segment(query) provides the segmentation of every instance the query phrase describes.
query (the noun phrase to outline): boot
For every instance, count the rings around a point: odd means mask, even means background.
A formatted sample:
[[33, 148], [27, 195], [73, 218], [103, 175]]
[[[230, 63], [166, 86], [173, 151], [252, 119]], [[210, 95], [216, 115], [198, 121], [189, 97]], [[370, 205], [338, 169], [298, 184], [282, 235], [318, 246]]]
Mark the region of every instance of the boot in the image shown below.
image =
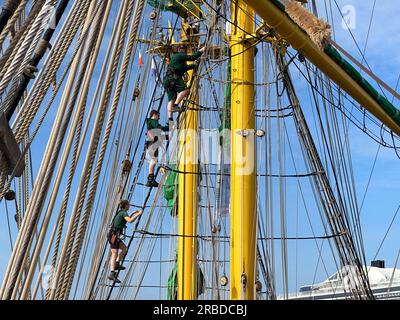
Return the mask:
[[124, 270], [126, 269], [126, 268], [120, 264], [121, 263], [117, 261], [116, 264], [116, 270], [121, 270], [119, 271]]
[[121, 283], [121, 281], [117, 278], [117, 274], [116, 271], [111, 271], [111, 273], [109, 277], [108, 278], [109, 280], [114, 282], [117, 283]]
[[154, 175], [155, 174], [150, 174], [149, 173], [148, 178], [146, 186], [148, 187], [152, 187], [156, 188], [160, 185], [156, 182]]

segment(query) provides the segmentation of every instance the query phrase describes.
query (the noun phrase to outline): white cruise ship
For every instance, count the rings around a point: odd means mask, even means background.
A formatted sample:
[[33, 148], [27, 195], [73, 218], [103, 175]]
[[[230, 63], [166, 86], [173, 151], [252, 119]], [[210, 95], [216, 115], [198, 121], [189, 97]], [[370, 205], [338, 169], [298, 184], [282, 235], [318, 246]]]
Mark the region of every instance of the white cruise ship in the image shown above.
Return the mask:
[[[291, 294], [286, 298], [282, 296], [278, 297], [278, 299], [300, 300], [341, 300], [352, 299], [351, 288], [355, 287], [357, 279], [354, 275], [354, 267], [346, 266], [321, 283], [312, 285], [303, 286], [298, 293]], [[392, 268], [384, 268], [384, 261], [376, 261], [371, 264], [371, 266], [365, 267], [367, 271], [371, 289], [376, 300], [400, 300], [400, 270]]]

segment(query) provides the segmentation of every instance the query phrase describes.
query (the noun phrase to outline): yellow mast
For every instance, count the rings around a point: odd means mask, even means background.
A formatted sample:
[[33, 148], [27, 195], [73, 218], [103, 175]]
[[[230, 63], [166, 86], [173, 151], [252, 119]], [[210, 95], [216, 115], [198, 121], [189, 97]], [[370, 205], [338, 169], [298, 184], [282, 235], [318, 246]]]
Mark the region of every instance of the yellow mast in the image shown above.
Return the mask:
[[256, 201], [255, 159], [254, 136], [255, 120], [254, 85], [254, 50], [253, 43], [248, 36], [254, 33], [254, 10], [242, 0], [232, 3], [232, 21], [235, 21], [238, 27], [232, 26], [232, 34], [230, 43], [232, 59], [231, 78], [232, 76], [231, 103], [232, 108], [231, 115], [231, 213], [230, 227], [231, 231], [230, 254], [230, 294], [232, 300], [250, 300], [255, 298], [256, 238], [256, 231], [257, 217], [255, 205]]
[[[192, 300], [196, 299], [197, 275], [196, 269], [197, 263], [197, 242], [195, 237], [197, 234], [197, 206], [198, 198], [197, 194], [198, 176], [192, 173], [198, 172], [197, 158], [198, 152], [198, 139], [197, 135], [198, 119], [198, 115], [196, 110], [189, 109], [185, 113], [181, 115], [181, 126], [179, 134], [179, 172], [180, 170], [179, 179], [178, 211], [179, 224], [177, 233], [186, 237], [178, 237], [178, 300]], [[198, 101], [197, 85], [193, 85], [191, 95], [192, 101]], [[188, 108], [196, 108], [196, 106], [188, 105]], [[189, 74], [191, 79], [193, 71], [192, 70]]]
[[[197, 130], [198, 126], [198, 113], [196, 109], [198, 102], [198, 82], [195, 78], [191, 87], [190, 98], [191, 103], [187, 103], [187, 111], [180, 116], [179, 141], [178, 159], [179, 163], [179, 179], [178, 202], [178, 234], [185, 237], [178, 237], [178, 273], [177, 296], [178, 300], [193, 300], [197, 298], [197, 240], [195, 237], [197, 234], [197, 216], [198, 194], [198, 134]], [[185, 20], [182, 20], [181, 40], [182, 39], [196, 45], [199, 40], [198, 36], [192, 36], [193, 32], [187, 24]], [[189, 79], [193, 78], [193, 71], [189, 71]], [[198, 13], [198, 8], [194, 11]]]

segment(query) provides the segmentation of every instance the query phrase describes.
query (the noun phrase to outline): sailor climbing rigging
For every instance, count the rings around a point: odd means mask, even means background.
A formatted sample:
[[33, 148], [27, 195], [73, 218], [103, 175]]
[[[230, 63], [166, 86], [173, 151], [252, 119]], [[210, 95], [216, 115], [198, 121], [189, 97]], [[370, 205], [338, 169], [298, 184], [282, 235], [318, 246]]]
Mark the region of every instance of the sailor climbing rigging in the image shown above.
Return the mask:
[[161, 131], [166, 132], [170, 131], [168, 126], [163, 126], [159, 124], [160, 114], [157, 110], [153, 110], [150, 113], [150, 117], [146, 121], [147, 126], [146, 141], [146, 149], [151, 158], [149, 168], [149, 172], [146, 187], [158, 187], [158, 184], [155, 179], [154, 172], [155, 166], [159, 155], [158, 150], [162, 142], [161, 135]]
[[[130, 205], [128, 200], [121, 200], [119, 207], [120, 209], [115, 216], [108, 234], [108, 241], [110, 244], [111, 250], [110, 265], [111, 273], [108, 279], [116, 283], [120, 283], [120, 281], [117, 277], [117, 271], [126, 269], [120, 263], [124, 258], [127, 252], [127, 248], [121, 239], [121, 236], [123, 236], [126, 225], [127, 222], [131, 223], [135, 221], [143, 212], [139, 210], [135, 210], [130, 214], [126, 213], [129, 209]], [[121, 249], [121, 253], [118, 256], [118, 250]]]
[[177, 52], [173, 53], [170, 60], [165, 76], [163, 84], [168, 96], [168, 120], [173, 121], [172, 113], [181, 111], [179, 105], [184, 98], [188, 95], [189, 91], [183, 78], [184, 74], [189, 70], [195, 69], [196, 64], [187, 65], [187, 61], [195, 61], [199, 59], [202, 55], [205, 50], [205, 47], [203, 47], [197, 52], [191, 55], [186, 55], [186, 46], [182, 44], [178, 46]]

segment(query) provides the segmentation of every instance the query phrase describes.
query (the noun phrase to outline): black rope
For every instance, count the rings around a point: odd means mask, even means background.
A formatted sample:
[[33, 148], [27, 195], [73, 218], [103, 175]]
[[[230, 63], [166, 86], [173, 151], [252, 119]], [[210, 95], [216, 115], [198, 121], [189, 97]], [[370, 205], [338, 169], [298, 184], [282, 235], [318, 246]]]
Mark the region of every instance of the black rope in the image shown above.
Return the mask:
[[[320, 172], [310, 172], [312, 173], [298, 174], [289, 174], [283, 175], [285, 174], [257, 174], [257, 176], [261, 177], [265, 177], [286, 178], [295, 178], [306, 177], [315, 176], [321, 174]], [[171, 168], [165, 165], [160, 166], [168, 171], [169, 171], [180, 174], [181, 174], [203, 175], [202, 174], [201, 172], [191, 172], [183, 171]], [[215, 173], [207, 172], [206, 174], [210, 176], [230, 176], [230, 174], [226, 173]]]
[[[347, 119], [361, 131], [370, 137], [372, 140], [386, 148], [395, 149], [396, 147], [391, 145], [385, 141], [384, 142], [382, 131], [386, 132], [390, 134], [392, 132], [382, 125], [379, 125], [381, 138], [380, 140], [369, 130], [364, 130], [362, 126], [360, 125], [354, 120], [342, 109], [342, 105], [335, 104], [326, 97], [323, 94], [309, 79], [301, 69], [295, 62], [294, 64], [297, 69], [307, 82], [310, 86], [318, 95], [332, 106], [339, 110]], [[359, 110], [359, 108], [346, 96], [343, 97], [347, 100], [352, 104]], [[372, 121], [377, 125], [378, 125], [372, 118], [368, 116], [368, 118]]]
[[[131, 199], [135, 185], [139, 184], [137, 181], [139, 177], [139, 174], [145, 158], [146, 150], [143, 150], [142, 157], [138, 169], [136, 173], [134, 182], [132, 185], [128, 199]], [[193, 75], [188, 86], [189, 91], [192, 86], [196, 77], [197, 70], [199, 67], [199, 65], [195, 65]], [[149, 200], [153, 187], [151, 187], [146, 195], [144, 203], [140, 209], [145, 210], [147, 203]], [[180, 120], [180, 117], [187, 108], [187, 101], [184, 101], [182, 107], [183, 112], [179, 114], [177, 121], [179, 124]], [[130, 240], [127, 246], [128, 252], [131, 245], [132, 241], [135, 237], [135, 232], [134, 230], [132, 237], [127, 237], [131, 239]], [[115, 286], [115, 280], [113, 283], [106, 299], [109, 300], [111, 296], [113, 289]], [[140, 215], [135, 225], [135, 230], [137, 229], [141, 219], [142, 215]], [[157, 177], [161, 167], [160, 165], [155, 172], [155, 177]], [[152, 104], [157, 87], [155, 87], [151, 101]], [[163, 98], [159, 102], [159, 110], [161, 109]], [[174, 30], [175, 30], [178, 20], [178, 16], [175, 21]], [[145, 122], [143, 123], [142, 132], [144, 131]], [[166, 149], [168, 149], [170, 141], [168, 141], [167, 144]], [[139, 144], [135, 148], [135, 155], [137, 151]], [[162, 97], [164, 97], [166, 93], [164, 89]], [[120, 270], [117, 270], [117, 277], [118, 277]], [[125, 258], [121, 262], [123, 265]], [[133, 140], [130, 144], [132, 145]]]
[[[144, 162], [146, 153], [145, 147], [140, 158], [138, 166], [133, 182], [129, 191], [128, 200], [132, 198], [135, 187], [138, 183], [139, 177], [140, 172]], [[155, 100], [155, 95], [157, 90], [157, 86], [155, 86], [152, 95], [149, 105], [147, 109], [147, 115], [149, 114], [151, 106]], [[144, 205], [140, 208], [144, 210], [153, 189], [154, 188], [150, 188], [146, 196]], [[137, 143], [132, 157], [132, 163], [136, 156], [140, 147], [140, 143]], [[160, 110], [162, 106], [166, 91], [163, 89], [163, 93], [159, 102], [158, 110]], [[106, 300], [110, 299], [113, 289], [115, 286], [115, 282], [114, 280], [111, 286], [110, 285], [110, 290], [107, 296]], [[135, 228], [136, 230], [141, 220], [142, 215], [140, 215], [136, 223]], [[142, 125], [141, 132], [141, 136], [143, 136], [144, 129], [146, 124], [145, 120]], [[173, 30], [176, 30], [177, 24], [179, 20], [178, 16], [175, 21]], [[165, 61], [164, 59], [161, 67], [160, 74], [161, 74], [165, 65]], [[134, 232], [133, 235], [128, 244], [127, 248], [129, 250], [132, 240], [134, 236]], [[159, 174], [160, 168], [158, 167], [155, 173], [155, 178]], [[132, 139], [128, 150], [131, 150], [133, 143]], [[103, 257], [108, 244], [106, 243], [104, 248]], [[117, 277], [118, 277], [120, 270], [117, 270]], [[171, 42], [172, 38], [168, 40]], [[167, 148], [168, 148], [169, 143], [168, 141]], [[124, 260], [120, 262], [123, 264]], [[126, 187], [126, 183], [125, 185], [124, 189]]]
[[[214, 236], [208, 235], [207, 236], [201, 235], [184, 235], [180, 234], [160, 233], [152, 232], [144, 230], [137, 230], [134, 231], [140, 234], [155, 237], [169, 238], [173, 237], [184, 238], [194, 238], [206, 241], [212, 241], [212, 239], [230, 240], [230, 236], [218, 236], [212, 235]], [[257, 240], [307, 240], [330, 239], [340, 237], [345, 235], [347, 233], [343, 232], [327, 236], [291, 237], [257, 237]]]
[[285, 114], [269, 115], [268, 114], [264, 115], [256, 115], [257, 118], [265, 119], [266, 118], [286, 118], [291, 117], [293, 116], [293, 112], [292, 112]]

